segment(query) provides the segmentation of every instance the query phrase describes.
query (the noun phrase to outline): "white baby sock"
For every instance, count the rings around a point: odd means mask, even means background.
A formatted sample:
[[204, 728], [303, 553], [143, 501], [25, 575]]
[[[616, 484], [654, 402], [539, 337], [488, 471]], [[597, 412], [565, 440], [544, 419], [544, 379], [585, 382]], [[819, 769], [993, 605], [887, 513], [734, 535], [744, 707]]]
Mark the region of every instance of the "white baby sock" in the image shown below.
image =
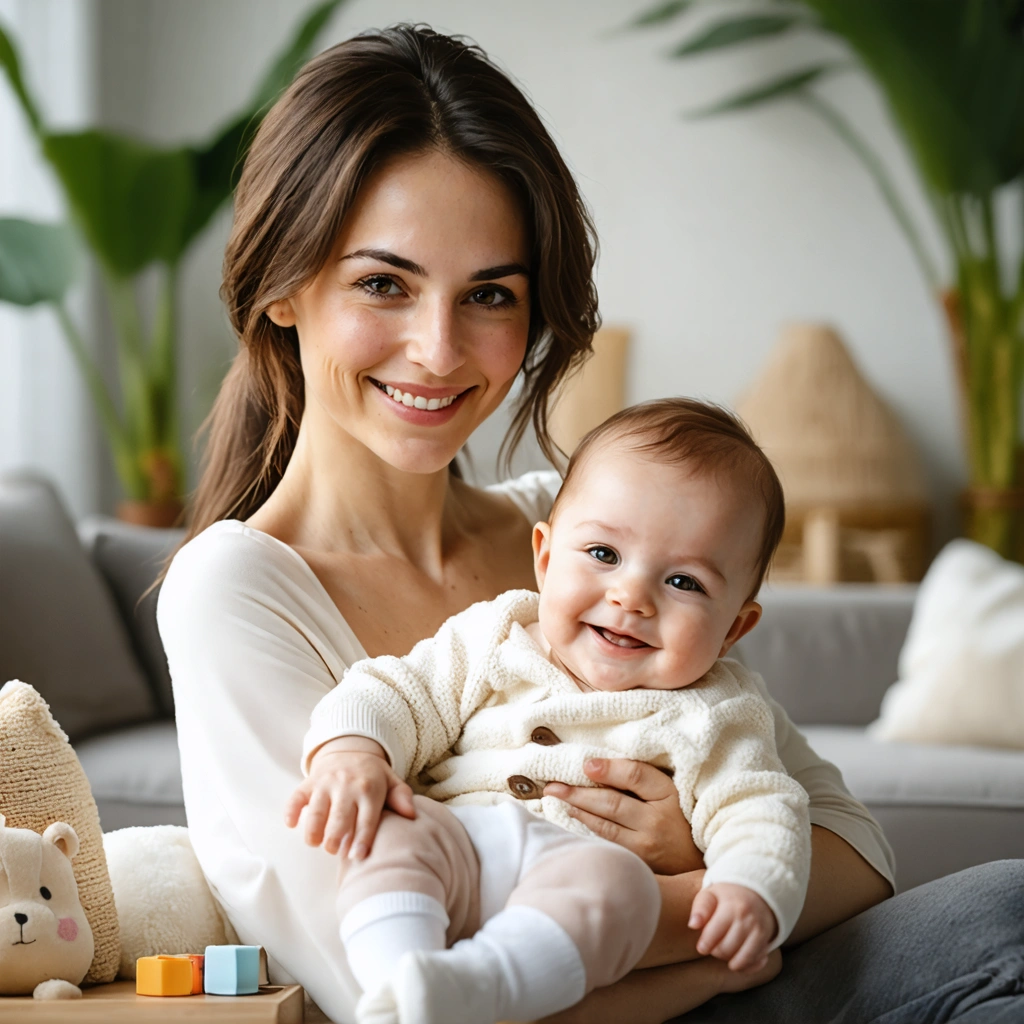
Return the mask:
[[351, 972], [365, 993], [375, 993], [390, 979], [400, 959], [408, 952], [444, 950], [449, 919], [443, 905], [431, 897], [415, 891], [381, 893], [361, 901], [347, 913], [341, 923], [340, 933]]
[[491, 1024], [503, 1020], [533, 1020], [572, 1006], [582, 998], [586, 989], [586, 973], [577, 947], [563, 928], [547, 915], [531, 907], [513, 906], [492, 917], [473, 938], [458, 942], [450, 950], [410, 952], [404, 956], [388, 982], [374, 994], [367, 992], [356, 1013], [360, 1024]]

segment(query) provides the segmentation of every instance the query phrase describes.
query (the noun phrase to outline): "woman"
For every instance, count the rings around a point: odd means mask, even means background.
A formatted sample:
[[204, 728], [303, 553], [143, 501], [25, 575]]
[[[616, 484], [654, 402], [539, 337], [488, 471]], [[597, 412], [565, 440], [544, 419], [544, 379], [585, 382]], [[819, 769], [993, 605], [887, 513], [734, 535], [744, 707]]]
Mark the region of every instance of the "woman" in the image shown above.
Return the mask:
[[[212, 412], [207, 463], [196, 498], [190, 539], [173, 560], [160, 597], [159, 622], [174, 682], [186, 804], [192, 841], [205, 873], [242, 939], [267, 946], [277, 978], [293, 977], [335, 1020], [350, 1020], [358, 992], [344, 962], [333, 913], [334, 860], [282, 824], [284, 802], [299, 779], [300, 743], [314, 705], [361, 656], [405, 652], [455, 612], [512, 587], [533, 587], [529, 527], [547, 514], [559, 481], [540, 473], [481, 492], [460, 480], [454, 456], [521, 376], [521, 392], [509, 444], [514, 446], [531, 420], [550, 455], [545, 416], [549, 395], [587, 353], [597, 321], [592, 228], [571, 176], [541, 122], [517, 88], [477, 50], [424, 29], [401, 27], [344, 42], [310, 63], [266, 118], [253, 144], [238, 191], [222, 291], [242, 347]], [[794, 943], [847, 923], [798, 949], [780, 980], [715, 1002], [716, 1021], [730, 1019], [734, 1004], [764, 1020], [902, 1020], [897, 1007], [934, 996], [957, 1008], [961, 990], [978, 999], [977, 974], [1021, 953], [1020, 868], [980, 871], [892, 900], [892, 857], [875, 822], [847, 793], [835, 768], [818, 759], [776, 705], [778, 746], [787, 769], [809, 790], [814, 825], [812, 882]], [[563, 1020], [657, 1022], [695, 1006], [719, 992], [763, 984], [779, 967], [748, 977], [700, 956], [686, 923], [703, 867], [669, 779], [647, 765], [612, 761], [597, 766], [591, 777], [605, 789], [552, 787], [594, 831], [639, 853], [661, 877], [664, 915], [641, 971], [564, 1014]], [[966, 937], [939, 954], [930, 945], [938, 922], [954, 919]], [[991, 929], [984, 957], [966, 941], [983, 925]], [[856, 981], [841, 1017], [842, 977]], [[917, 959], [896, 965], [909, 948]]]

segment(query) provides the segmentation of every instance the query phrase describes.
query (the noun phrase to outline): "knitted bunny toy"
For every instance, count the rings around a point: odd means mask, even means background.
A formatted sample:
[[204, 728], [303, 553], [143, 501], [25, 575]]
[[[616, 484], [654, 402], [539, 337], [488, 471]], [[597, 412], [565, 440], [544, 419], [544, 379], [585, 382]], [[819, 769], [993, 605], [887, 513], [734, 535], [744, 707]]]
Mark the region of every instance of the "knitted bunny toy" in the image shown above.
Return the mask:
[[0, 995], [28, 995], [43, 999], [76, 998], [82, 995], [78, 985], [89, 968], [94, 952], [93, 934], [80, 902], [70, 860], [78, 853], [79, 839], [73, 828], [65, 822], [53, 822], [42, 835], [28, 829], [6, 827], [4, 816], [0, 813]]

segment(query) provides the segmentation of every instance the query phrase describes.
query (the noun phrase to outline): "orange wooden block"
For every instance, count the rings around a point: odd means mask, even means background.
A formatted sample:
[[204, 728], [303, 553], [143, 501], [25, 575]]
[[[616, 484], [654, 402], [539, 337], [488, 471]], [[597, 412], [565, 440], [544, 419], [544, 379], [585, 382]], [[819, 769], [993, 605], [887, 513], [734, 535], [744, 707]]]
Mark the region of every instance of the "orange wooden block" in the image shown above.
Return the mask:
[[171, 956], [150, 956], [137, 958], [136, 994], [140, 995], [165, 997], [174, 996], [188, 996], [193, 994], [193, 983], [195, 967], [190, 959]]
[[179, 959], [187, 959], [192, 964], [192, 987], [191, 994], [201, 994], [204, 990], [203, 978], [204, 962], [204, 954], [171, 954], [167, 956]]

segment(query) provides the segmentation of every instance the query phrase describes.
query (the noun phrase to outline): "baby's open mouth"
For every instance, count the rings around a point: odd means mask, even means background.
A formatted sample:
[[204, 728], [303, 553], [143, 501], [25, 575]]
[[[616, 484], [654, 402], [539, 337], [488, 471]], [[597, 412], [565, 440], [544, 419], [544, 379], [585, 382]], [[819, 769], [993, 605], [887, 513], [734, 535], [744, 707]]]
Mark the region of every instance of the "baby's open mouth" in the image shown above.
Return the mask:
[[589, 628], [601, 637], [608, 642], [613, 644], [618, 647], [636, 649], [649, 647], [650, 645], [638, 639], [627, 634], [618, 633], [606, 628], [588, 624]]

